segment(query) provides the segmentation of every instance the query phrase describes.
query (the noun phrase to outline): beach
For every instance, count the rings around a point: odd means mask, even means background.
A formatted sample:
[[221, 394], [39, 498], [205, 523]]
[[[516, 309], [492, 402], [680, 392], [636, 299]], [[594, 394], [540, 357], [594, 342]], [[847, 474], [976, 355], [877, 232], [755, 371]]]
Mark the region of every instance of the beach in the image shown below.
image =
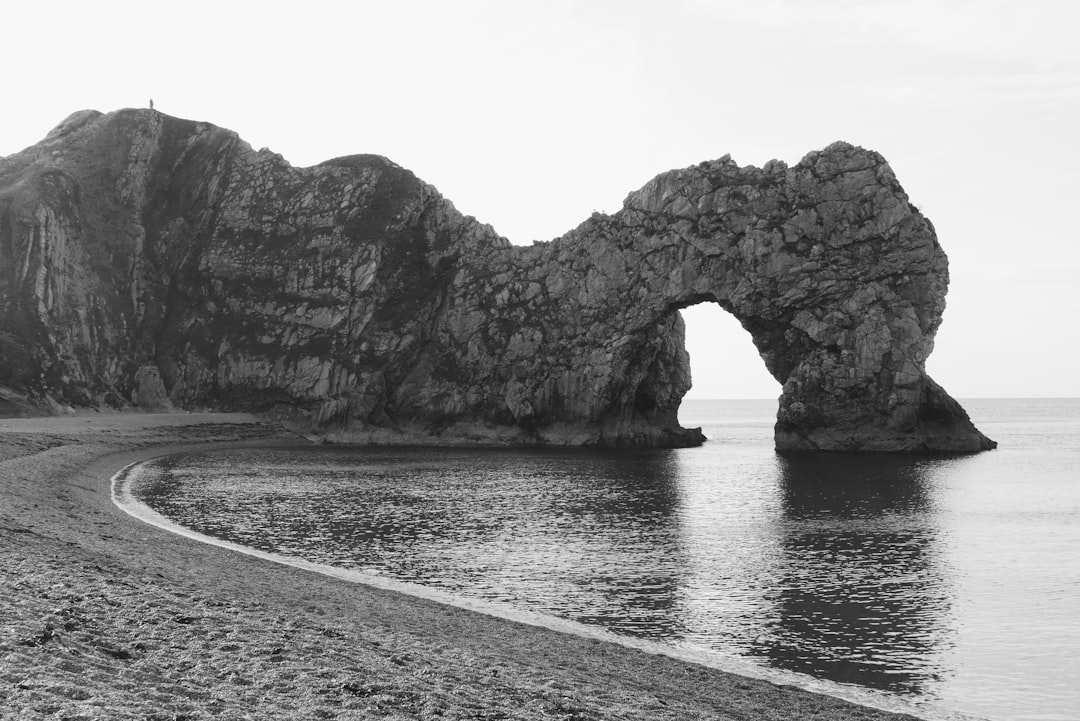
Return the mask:
[[161, 454], [210, 447], [304, 442], [279, 425], [241, 414], [182, 414], [93, 413], [51, 418], [0, 419], [0, 719], [265, 719], [766, 719], [877, 720], [911, 718], [614, 644], [533, 626], [260, 559], [170, 533], [129, 516], [112, 502], [109, 479], [126, 465]]

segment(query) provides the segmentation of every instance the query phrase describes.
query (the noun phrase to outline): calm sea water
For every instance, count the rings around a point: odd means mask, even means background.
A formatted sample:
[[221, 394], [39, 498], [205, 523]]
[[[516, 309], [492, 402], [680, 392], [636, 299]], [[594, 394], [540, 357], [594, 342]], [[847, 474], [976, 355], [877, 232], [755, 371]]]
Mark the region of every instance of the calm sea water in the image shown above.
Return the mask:
[[1080, 399], [1062, 400], [971, 400], [964, 403], [979, 427], [1001, 444], [997, 451], [966, 457], [779, 456], [772, 450], [773, 401], [686, 401], [682, 424], [702, 427], [711, 441], [700, 448], [660, 451], [506, 450], [330, 447], [202, 453], [167, 457], [142, 465], [134, 480], [135, 495], [154, 510], [200, 533], [261, 550], [388, 576], [607, 628], [615, 632], [870, 689], [938, 711], [963, 713], [994, 719], [1076, 719], [1080, 713]]

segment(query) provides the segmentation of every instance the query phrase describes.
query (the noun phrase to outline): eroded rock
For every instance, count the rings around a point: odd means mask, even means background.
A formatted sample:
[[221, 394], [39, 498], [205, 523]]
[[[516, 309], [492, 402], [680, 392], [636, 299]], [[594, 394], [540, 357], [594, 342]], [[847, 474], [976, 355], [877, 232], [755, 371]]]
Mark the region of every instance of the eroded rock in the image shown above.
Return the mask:
[[930, 223], [910, 204], [888, 165], [878, 154], [838, 142], [792, 166], [739, 167], [728, 157], [660, 175], [627, 198], [620, 213], [594, 216], [554, 241], [515, 248], [404, 169], [379, 156], [351, 156], [297, 169], [269, 151], [255, 152], [233, 132], [142, 109], [107, 114], [77, 113], [39, 144], [0, 162], [0, 366], [22, 359], [21, 370], [0, 375], [0, 386], [72, 407], [172, 402], [181, 407], [265, 412], [335, 440], [546, 443], [677, 446], [701, 442], [700, 432], [680, 428], [676, 411], [691, 381], [679, 309], [698, 302], [718, 302], [748, 329], [770, 372], [783, 384], [775, 436], [780, 450], [975, 451], [993, 446], [924, 370], [944, 308], [948, 265]]

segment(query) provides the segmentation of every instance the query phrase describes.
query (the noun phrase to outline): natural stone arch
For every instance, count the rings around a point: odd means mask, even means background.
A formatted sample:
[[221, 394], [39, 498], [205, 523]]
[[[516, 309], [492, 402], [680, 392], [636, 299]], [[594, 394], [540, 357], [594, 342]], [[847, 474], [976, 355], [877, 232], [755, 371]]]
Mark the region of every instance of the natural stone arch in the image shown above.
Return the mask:
[[[776, 161], [758, 168], [740, 168], [728, 158], [661, 175], [626, 199], [623, 210], [612, 216], [596, 215], [572, 232], [533, 253], [521, 252], [508, 287], [532, 269], [544, 267], [548, 305], [533, 316], [547, 338], [572, 349], [586, 319], [589, 329], [606, 328], [612, 340], [586, 344], [593, 356], [572, 361], [562, 377], [542, 365], [513, 382], [508, 402], [517, 422], [543, 423], [553, 418], [599, 422], [601, 442], [645, 444], [694, 442], [695, 437], [677, 430], [677, 405], [689, 385], [689, 364], [682, 347], [682, 323], [674, 311], [701, 302], [714, 302], [735, 316], [750, 333], [768, 371], [783, 385], [775, 434], [778, 450], [975, 451], [994, 446], [973, 427], [961, 407], [924, 373], [941, 317], [948, 280], [947, 261], [929, 221], [913, 208], [888, 165], [876, 154], [840, 142], [790, 168]], [[572, 408], [552, 400], [569, 392], [578, 399]], [[510, 353], [501, 359], [512, 366], [517, 359]]]
[[930, 223], [914, 208], [879, 155], [841, 143], [809, 155], [795, 166], [739, 167], [728, 158], [663, 174], [627, 198], [618, 214], [597, 215], [554, 241], [517, 248], [454, 206], [408, 171], [380, 156], [349, 156], [298, 169], [267, 149], [256, 152], [233, 132], [147, 110], [75, 113], [38, 144], [0, 161], [0, 364], [27, 366], [25, 372], [3, 376], [4, 394], [42, 407], [153, 404], [264, 412], [324, 438], [369, 441], [686, 445], [702, 441], [700, 434], [678, 427], [677, 412], [691, 379], [678, 308], [706, 300], [718, 302], [747, 328], [768, 369], [782, 385], [775, 440], [780, 450], [975, 451], [993, 446], [924, 370], [944, 308], [948, 266]]

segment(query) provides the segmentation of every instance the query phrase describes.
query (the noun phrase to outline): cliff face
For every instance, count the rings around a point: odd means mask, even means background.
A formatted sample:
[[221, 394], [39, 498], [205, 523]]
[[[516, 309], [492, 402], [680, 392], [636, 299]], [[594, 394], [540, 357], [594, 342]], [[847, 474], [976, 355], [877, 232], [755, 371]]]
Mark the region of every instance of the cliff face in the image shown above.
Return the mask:
[[714, 301], [735, 315], [751, 334], [769, 370], [783, 385], [775, 439], [780, 450], [974, 451], [994, 446], [923, 369], [944, 307], [948, 266], [929, 222], [915, 210], [880, 155], [839, 143], [792, 166], [738, 167], [727, 158], [663, 174], [626, 199], [622, 212], [595, 216], [557, 240], [518, 248], [455, 208], [434, 189], [383, 157], [351, 156], [297, 169], [267, 150], [256, 152], [230, 131], [145, 110], [128, 110], [104, 115], [89, 110], [71, 116], [37, 145], [0, 161], [0, 388], [0, 412], [25, 410], [25, 405], [241, 409], [271, 414], [335, 439], [685, 446], [702, 440], [699, 432], [678, 427], [677, 410], [691, 380], [678, 308]]

